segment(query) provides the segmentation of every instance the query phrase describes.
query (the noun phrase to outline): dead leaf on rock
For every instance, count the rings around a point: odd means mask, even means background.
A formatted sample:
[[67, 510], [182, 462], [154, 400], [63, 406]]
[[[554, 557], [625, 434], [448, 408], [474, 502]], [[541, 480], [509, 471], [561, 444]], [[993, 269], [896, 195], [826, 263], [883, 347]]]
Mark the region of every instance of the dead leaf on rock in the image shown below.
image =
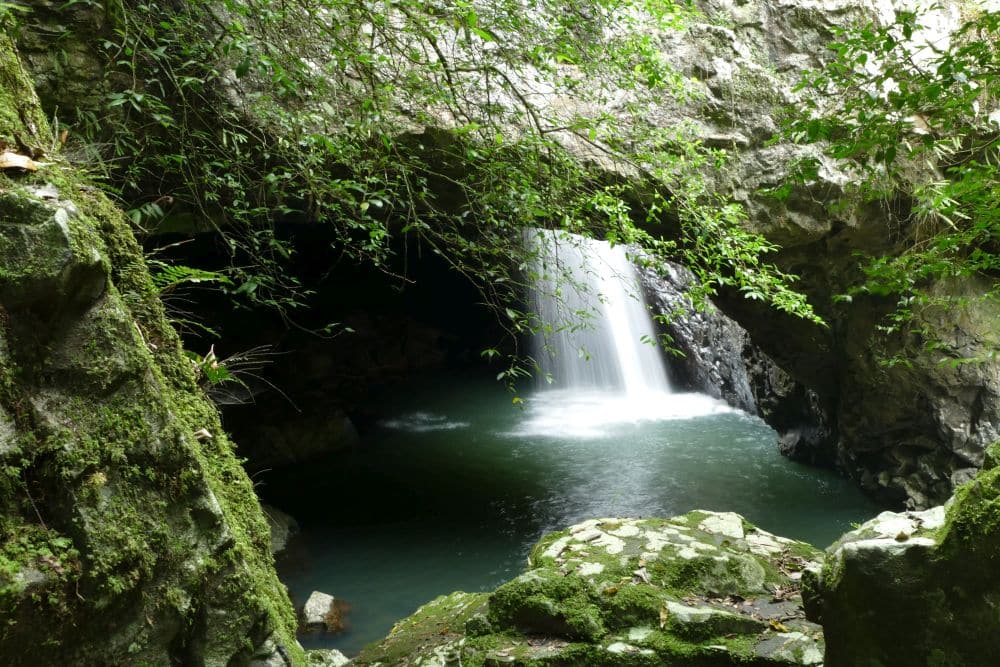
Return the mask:
[[774, 631], [782, 633], [786, 633], [790, 631], [788, 627], [779, 621], [775, 619], [769, 619], [769, 625]]
[[19, 169], [33, 172], [38, 170], [43, 164], [35, 161], [27, 156], [9, 151], [5, 151], [0, 154], [0, 169]]
[[637, 581], [641, 581], [646, 584], [650, 584], [651, 582], [649, 575], [645, 567], [641, 567], [633, 572], [634, 577]]

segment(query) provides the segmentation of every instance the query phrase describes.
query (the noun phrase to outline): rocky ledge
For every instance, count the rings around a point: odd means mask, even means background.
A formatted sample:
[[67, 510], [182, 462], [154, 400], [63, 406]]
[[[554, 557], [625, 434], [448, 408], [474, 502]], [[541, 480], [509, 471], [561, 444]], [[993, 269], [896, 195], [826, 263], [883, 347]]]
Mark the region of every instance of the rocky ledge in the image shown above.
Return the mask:
[[1000, 635], [997, 631], [1000, 587], [1000, 467], [996, 467], [1000, 448], [999, 441], [988, 450], [984, 472], [960, 488], [946, 505], [921, 512], [883, 513], [842, 537], [828, 549], [822, 570], [810, 570], [803, 578], [803, 594], [808, 617], [822, 624], [827, 644], [826, 667], [918, 665], [976, 666], [997, 664], [996, 656], [1000, 653]]
[[592, 519], [544, 537], [532, 550], [526, 572], [491, 593], [455, 593], [435, 599], [398, 624], [387, 638], [366, 648], [353, 664], [361, 665], [533, 665], [687, 665], [817, 665], [823, 662], [824, 649], [821, 628], [805, 619], [798, 586], [804, 570], [818, 569], [822, 553], [807, 544], [772, 535], [752, 525], [737, 514], [696, 511], [670, 519]]

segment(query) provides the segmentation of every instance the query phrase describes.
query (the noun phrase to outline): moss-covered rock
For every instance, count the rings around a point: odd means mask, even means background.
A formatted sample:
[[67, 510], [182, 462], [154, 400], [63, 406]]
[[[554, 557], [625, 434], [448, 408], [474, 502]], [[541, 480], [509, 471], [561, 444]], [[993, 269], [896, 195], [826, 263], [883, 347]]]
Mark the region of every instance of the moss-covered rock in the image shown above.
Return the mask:
[[804, 582], [808, 617], [823, 624], [827, 640], [827, 666], [834, 667], [850, 666], [883, 667], [906, 665], [935, 667], [991, 665], [1000, 653], [1000, 559], [1000, 469], [992, 468], [961, 488], [947, 505], [922, 512], [884, 513], [851, 532], [832, 545], [822, 570], [810, 571]]
[[366, 648], [354, 662], [360, 665], [436, 665], [461, 664], [467, 667], [483, 665], [809, 665], [822, 663], [823, 647], [820, 629], [805, 619], [798, 593], [798, 581], [805, 568], [817, 568], [820, 552], [809, 545], [768, 534], [734, 514], [696, 511], [673, 519], [614, 519], [590, 520], [544, 537], [532, 550], [527, 571], [489, 594], [454, 593], [435, 600], [398, 624], [387, 638]]
[[[295, 620], [289, 600], [272, 567], [268, 530], [252, 487], [221, 428], [215, 408], [202, 396], [146, 272], [141, 251], [121, 213], [54, 155], [48, 155], [41, 171], [25, 174], [8, 170], [0, 175], [0, 660], [4, 665], [237, 665], [249, 663], [259, 648], [269, 643], [296, 664], [306, 660], [294, 639]], [[0, 138], [9, 149], [41, 156], [49, 133], [7, 33], [0, 33]]]

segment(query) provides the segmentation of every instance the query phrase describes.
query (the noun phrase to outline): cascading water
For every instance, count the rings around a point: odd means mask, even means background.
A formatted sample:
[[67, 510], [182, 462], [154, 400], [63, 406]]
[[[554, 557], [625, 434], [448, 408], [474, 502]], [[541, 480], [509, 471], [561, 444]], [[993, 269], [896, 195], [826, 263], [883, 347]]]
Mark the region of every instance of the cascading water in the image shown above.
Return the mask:
[[702, 394], [672, 393], [635, 268], [628, 258], [624, 247], [563, 232], [535, 229], [525, 231], [524, 240], [532, 257], [528, 272], [532, 285], [528, 303], [544, 328], [532, 339], [532, 352], [542, 371], [543, 390], [533, 396], [519, 432], [583, 437], [605, 435], [609, 425], [650, 420], [685, 418], [730, 410], [724, 404]]
[[670, 389], [663, 363], [655, 343], [655, 333], [643, 299], [636, 271], [627, 257], [624, 246], [548, 230], [528, 230], [526, 239], [533, 256], [532, 270], [537, 279], [530, 299], [533, 310], [551, 332], [536, 336], [533, 342], [533, 352], [543, 371], [558, 387], [616, 390], [629, 394], [669, 393]]

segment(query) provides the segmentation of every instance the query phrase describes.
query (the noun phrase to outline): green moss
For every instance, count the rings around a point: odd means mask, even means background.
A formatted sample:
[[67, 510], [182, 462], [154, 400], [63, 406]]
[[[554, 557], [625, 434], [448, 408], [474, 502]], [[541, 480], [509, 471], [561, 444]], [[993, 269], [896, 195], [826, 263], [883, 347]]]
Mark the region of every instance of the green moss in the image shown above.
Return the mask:
[[617, 629], [646, 625], [655, 626], [660, 622], [660, 612], [667, 597], [663, 591], [657, 587], [639, 584], [619, 588], [614, 594], [606, 594], [601, 606], [607, 626]]
[[882, 665], [909, 664], [986, 664], [1000, 649], [1000, 639], [988, 629], [996, 626], [1000, 588], [994, 575], [1000, 567], [1000, 468], [987, 470], [955, 492], [941, 527], [921, 530], [900, 543], [853, 545], [873, 536], [870, 527], [863, 527], [839, 541], [818, 578], [810, 574], [806, 580], [810, 615], [823, 622], [827, 638], [827, 665], [863, 664]]
[[576, 577], [564, 577], [556, 573], [542, 570], [529, 573], [499, 587], [490, 597], [489, 610], [489, 620], [495, 627], [526, 632], [543, 632], [574, 639], [596, 640], [606, 633], [600, 611], [595, 603], [594, 593], [583, 579]]
[[994, 549], [1000, 541], [1000, 467], [984, 471], [974, 479], [957, 490], [947, 515], [946, 522], [943, 533], [946, 537], [943, 544], [944, 551], [961, 552], [973, 551], [985, 557], [1000, 557]]
[[51, 135], [46, 118], [42, 112], [30, 80], [25, 73], [18, 60], [12, 39], [9, 33], [11, 20], [9, 16], [0, 16], [0, 142], [5, 146], [16, 147], [20, 144], [26, 144], [30, 147], [41, 148]]
[[[139, 248], [121, 212], [54, 155], [38, 173], [0, 175], [0, 357], [0, 411], [14, 422], [17, 446], [4, 448], [0, 481], [0, 598], [0, 652], [8, 664], [224, 664], [245, 659], [270, 634], [302, 665], [305, 658], [294, 639], [296, 620], [286, 592], [274, 574], [267, 527], [250, 482], [224, 434], [215, 409], [198, 390], [189, 364], [156, 296]], [[16, 139], [26, 148], [41, 148], [47, 131], [6, 34], [0, 39], [0, 140]], [[40, 185], [58, 193], [58, 201], [32, 193]], [[195, 433], [208, 431], [213, 437], [199, 440]], [[53, 624], [55, 609], [65, 621]]]
[[[456, 592], [449, 595], [439, 597], [421, 607], [413, 614], [396, 625], [386, 639], [365, 648], [355, 660], [355, 664], [364, 665], [379, 662], [386, 665], [399, 665], [404, 663], [406, 658], [419, 655], [422, 651], [460, 638], [465, 626], [472, 618], [484, 616], [488, 595], [483, 593], [473, 593]], [[505, 639], [501, 636], [490, 635], [469, 640], [471, 645], [484, 652], [500, 645]]]

